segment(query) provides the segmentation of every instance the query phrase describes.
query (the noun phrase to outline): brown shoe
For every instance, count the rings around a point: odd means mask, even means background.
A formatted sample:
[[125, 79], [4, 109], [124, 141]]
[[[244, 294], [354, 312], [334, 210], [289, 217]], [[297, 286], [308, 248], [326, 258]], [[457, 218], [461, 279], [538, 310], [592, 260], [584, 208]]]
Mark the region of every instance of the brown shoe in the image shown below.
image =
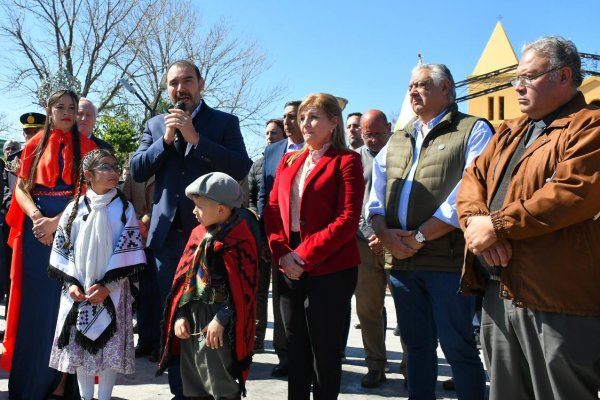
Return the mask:
[[379, 386], [381, 382], [386, 381], [386, 377], [384, 372], [377, 370], [369, 370], [367, 374], [362, 378], [361, 383], [362, 387], [369, 388], [375, 388]]

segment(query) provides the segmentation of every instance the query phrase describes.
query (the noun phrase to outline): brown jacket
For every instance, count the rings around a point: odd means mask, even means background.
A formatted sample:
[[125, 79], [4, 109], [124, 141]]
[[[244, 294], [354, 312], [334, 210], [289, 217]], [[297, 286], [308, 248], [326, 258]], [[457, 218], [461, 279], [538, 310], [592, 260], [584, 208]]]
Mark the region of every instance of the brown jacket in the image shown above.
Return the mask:
[[[516, 306], [542, 311], [584, 316], [600, 316], [600, 222], [593, 219], [600, 211], [600, 109], [586, 104], [582, 94], [578, 93], [563, 109], [559, 115], [526, 151], [516, 167], [509, 185], [503, 207], [491, 214], [497, 236], [508, 239], [514, 251], [508, 267], [502, 269], [500, 297], [513, 300]], [[522, 135], [526, 133], [530, 120], [525, 116], [503, 123], [486, 149], [465, 172], [457, 199], [457, 208], [463, 229], [468, 217], [478, 214], [489, 214], [488, 206], [506, 167]], [[485, 283], [479, 270], [474, 264], [475, 256], [467, 250], [461, 285], [462, 292], [482, 294]]]

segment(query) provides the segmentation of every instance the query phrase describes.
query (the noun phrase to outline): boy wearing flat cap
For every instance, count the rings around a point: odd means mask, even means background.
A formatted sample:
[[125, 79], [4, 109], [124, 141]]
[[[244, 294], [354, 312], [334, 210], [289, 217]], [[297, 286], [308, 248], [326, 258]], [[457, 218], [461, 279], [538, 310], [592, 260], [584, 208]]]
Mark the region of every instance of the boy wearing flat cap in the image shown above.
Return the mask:
[[245, 384], [251, 363], [255, 332], [255, 299], [257, 287], [257, 269], [258, 257], [255, 236], [258, 231], [257, 219], [242, 207], [243, 193], [239, 184], [233, 178], [223, 173], [215, 172], [201, 176], [187, 187], [185, 193], [195, 203], [194, 214], [200, 225], [193, 230], [175, 274], [172, 289], [165, 306], [165, 323], [164, 348], [159, 367], [159, 373], [167, 368], [170, 356], [180, 352], [183, 395], [197, 399], [238, 399], [245, 394]]

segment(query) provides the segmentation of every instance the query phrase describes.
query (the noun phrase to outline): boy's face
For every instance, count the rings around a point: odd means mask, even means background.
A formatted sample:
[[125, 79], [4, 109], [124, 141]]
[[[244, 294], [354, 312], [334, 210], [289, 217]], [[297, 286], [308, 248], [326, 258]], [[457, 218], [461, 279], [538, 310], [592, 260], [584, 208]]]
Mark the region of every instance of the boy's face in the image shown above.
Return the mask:
[[193, 212], [195, 216], [199, 223], [205, 227], [208, 227], [214, 224], [224, 222], [225, 218], [226, 220], [224, 206], [212, 200], [202, 196], [193, 196], [195, 207]]

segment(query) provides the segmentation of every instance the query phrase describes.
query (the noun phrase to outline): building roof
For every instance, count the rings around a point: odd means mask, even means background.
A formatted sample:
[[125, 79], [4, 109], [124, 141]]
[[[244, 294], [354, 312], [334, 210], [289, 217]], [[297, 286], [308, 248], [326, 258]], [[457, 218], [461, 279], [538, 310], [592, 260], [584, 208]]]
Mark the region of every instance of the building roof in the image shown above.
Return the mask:
[[473, 71], [472, 75], [479, 75], [487, 73], [506, 67], [518, 64], [518, 59], [514, 51], [506, 33], [500, 21], [496, 25], [492, 34], [489, 39], [481, 56]]

